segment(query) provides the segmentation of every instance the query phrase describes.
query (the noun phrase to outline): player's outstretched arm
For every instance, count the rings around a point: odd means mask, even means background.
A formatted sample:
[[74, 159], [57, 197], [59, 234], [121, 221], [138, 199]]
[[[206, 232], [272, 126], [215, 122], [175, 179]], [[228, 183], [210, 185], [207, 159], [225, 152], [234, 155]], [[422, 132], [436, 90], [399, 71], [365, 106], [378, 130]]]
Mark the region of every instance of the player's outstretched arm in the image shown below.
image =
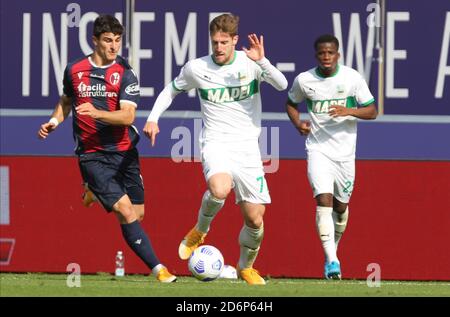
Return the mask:
[[58, 125], [64, 121], [71, 112], [72, 98], [67, 96], [63, 95], [55, 107], [50, 120], [46, 123], [42, 124], [38, 132], [38, 137], [41, 139], [46, 139], [50, 133], [54, 131]]
[[160, 132], [158, 124], [156, 122], [148, 121], [147, 121], [145, 125], [143, 130], [145, 135], [151, 140], [151, 145], [154, 146], [156, 139], [156, 135]]
[[168, 83], [158, 96], [153, 107], [151, 112], [148, 117], [145, 125], [143, 130], [145, 135], [151, 140], [151, 145], [154, 146], [156, 138], [156, 135], [160, 132], [159, 128], [158, 123], [159, 118], [165, 110], [169, 108], [173, 100], [181, 91], [177, 91], [173, 88], [171, 83]]

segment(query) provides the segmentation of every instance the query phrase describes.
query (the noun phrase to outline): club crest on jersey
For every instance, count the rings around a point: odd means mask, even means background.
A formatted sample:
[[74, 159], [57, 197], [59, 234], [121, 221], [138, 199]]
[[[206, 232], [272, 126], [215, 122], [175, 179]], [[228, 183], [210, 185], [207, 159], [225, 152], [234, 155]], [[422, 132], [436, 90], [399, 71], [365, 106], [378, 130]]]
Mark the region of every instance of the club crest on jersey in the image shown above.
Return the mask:
[[120, 77], [119, 73], [115, 72], [111, 74], [110, 79], [110, 83], [113, 85], [117, 85], [119, 83]]
[[239, 81], [242, 81], [246, 79], [246, 75], [245, 72], [238, 72], [238, 77]]
[[341, 94], [345, 92], [345, 86], [341, 84], [336, 86], [336, 90], [338, 94]]

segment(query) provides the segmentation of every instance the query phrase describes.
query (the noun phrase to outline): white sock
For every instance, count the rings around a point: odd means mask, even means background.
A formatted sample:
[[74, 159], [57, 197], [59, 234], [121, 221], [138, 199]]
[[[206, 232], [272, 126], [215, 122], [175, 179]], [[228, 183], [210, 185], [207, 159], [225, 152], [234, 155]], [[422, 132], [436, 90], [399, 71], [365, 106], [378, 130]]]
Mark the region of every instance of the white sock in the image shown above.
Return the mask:
[[161, 264], [156, 265], [152, 270], [152, 272], [156, 277], [157, 275], [162, 268], [165, 268], [165, 266]]
[[198, 215], [197, 229], [201, 232], [206, 233], [209, 231], [210, 225], [215, 216], [222, 207], [223, 207], [225, 200], [221, 200], [216, 198], [207, 190], [204, 194], [202, 200], [201, 206], [199, 210]]
[[349, 208], [347, 207], [344, 213], [339, 213], [335, 211], [332, 213], [335, 231], [334, 239], [335, 241], [336, 249], [337, 251], [338, 245], [338, 244], [345, 230], [347, 225], [349, 212]]
[[264, 234], [264, 225], [257, 229], [251, 228], [244, 224], [240, 232], [239, 238], [240, 250], [240, 256], [238, 264], [241, 269], [247, 268], [251, 268], [256, 260]]
[[334, 261], [339, 262], [337, 258], [336, 251], [334, 236], [334, 225], [332, 215], [332, 207], [327, 207], [317, 206], [316, 211], [316, 228], [324, 250], [326, 260], [328, 263]]

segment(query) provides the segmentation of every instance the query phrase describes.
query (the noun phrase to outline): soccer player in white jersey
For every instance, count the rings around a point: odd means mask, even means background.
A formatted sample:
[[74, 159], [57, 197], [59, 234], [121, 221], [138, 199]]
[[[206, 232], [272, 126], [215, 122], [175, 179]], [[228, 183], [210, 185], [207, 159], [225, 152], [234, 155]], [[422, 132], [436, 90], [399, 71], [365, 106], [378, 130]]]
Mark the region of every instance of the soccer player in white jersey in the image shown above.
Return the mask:
[[200, 137], [201, 158], [208, 189], [203, 196], [196, 225], [187, 233], [179, 247], [179, 255], [181, 259], [188, 259], [193, 250], [203, 243], [214, 217], [222, 207], [228, 195], [233, 187], [245, 222], [239, 236], [240, 256], [237, 268], [240, 277], [250, 284], [265, 284], [265, 281], [253, 267], [264, 234], [263, 217], [266, 205], [271, 202], [264, 174], [258, 142], [261, 128], [261, 106], [260, 83], [264, 80], [280, 91], [286, 89], [288, 84], [283, 74], [273, 66], [265, 56], [263, 41], [263, 36], [257, 37], [254, 33], [248, 36], [250, 46], [242, 51], [234, 50], [238, 40], [238, 17], [231, 14], [222, 14], [210, 22], [210, 36], [213, 54], [192, 60], [185, 64], [180, 73], [159, 95], [147, 120], [143, 131], [151, 140], [152, 146], [159, 129], [157, 122], [160, 116], [171, 104], [175, 96], [181, 92], [196, 89], [199, 96], [202, 117], [204, 125]]
[[[306, 144], [307, 155], [308, 177], [317, 204], [316, 211], [316, 226], [325, 254], [325, 279], [341, 279], [340, 263], [337, 256], [337, 246], [347, 224], [349, 210], [348, 205], [353, 190], [355, 174], [355, 153], [357, 130], [357, 118], [367, 120], [376, 119], [377, 112], [373, 97], [363, 77], [356, 71], [351, 68], [338, 64], [339, 54], [339, 41], [332, 35], [321, 35], [314, 43], [315, 55], [318, 62], [318, 66], [300, 74], [296, 77], [288, 93], [286, 110], [291, 121], [301, 135], [307, 135]], [[311, 121], [300, 120], [299, 112], [296, 106], [303, 101], [306, 102]]]

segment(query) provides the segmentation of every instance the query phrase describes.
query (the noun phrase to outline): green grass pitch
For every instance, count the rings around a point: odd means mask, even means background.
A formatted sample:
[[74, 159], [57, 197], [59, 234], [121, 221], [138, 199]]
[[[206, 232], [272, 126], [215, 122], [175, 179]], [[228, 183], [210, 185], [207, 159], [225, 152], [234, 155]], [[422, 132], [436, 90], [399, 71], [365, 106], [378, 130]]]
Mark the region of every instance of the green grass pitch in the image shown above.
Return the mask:
[[249, 286], [244, 281], [238, 280], [221, 279], [210, 282], [201, 282], [192, 277], [179, 277], [177, 282], [168, 284], [158, 283], [153, 276], [133, 275], [117, 278], [112, 275], [105, 273], [90, 275], [81, 275], [80, 280], [80, 287], [71, 287], [67, 286], [68, 274], [23, 273], [25, 274], [0, 273], [0, 297], [21, 296], [31, 296], [35, 297], [46, 296], [62, 296], [66, 297], [79, 296], [94, 296], [111, 297], [116, 296], [177, 297], [292, 297], [352, 296], [357, 297], [370, 297], [387, 296], [391, 297], [416, 296], [426, 297], [431, 296], [450, 297], [450, 282], [387, 281], [381, 281], [380, 287], [369, 287], [365, 280], [353, 280], [331, 281], [312, 279], [286, 279], [270, 278], [265, 286]]

